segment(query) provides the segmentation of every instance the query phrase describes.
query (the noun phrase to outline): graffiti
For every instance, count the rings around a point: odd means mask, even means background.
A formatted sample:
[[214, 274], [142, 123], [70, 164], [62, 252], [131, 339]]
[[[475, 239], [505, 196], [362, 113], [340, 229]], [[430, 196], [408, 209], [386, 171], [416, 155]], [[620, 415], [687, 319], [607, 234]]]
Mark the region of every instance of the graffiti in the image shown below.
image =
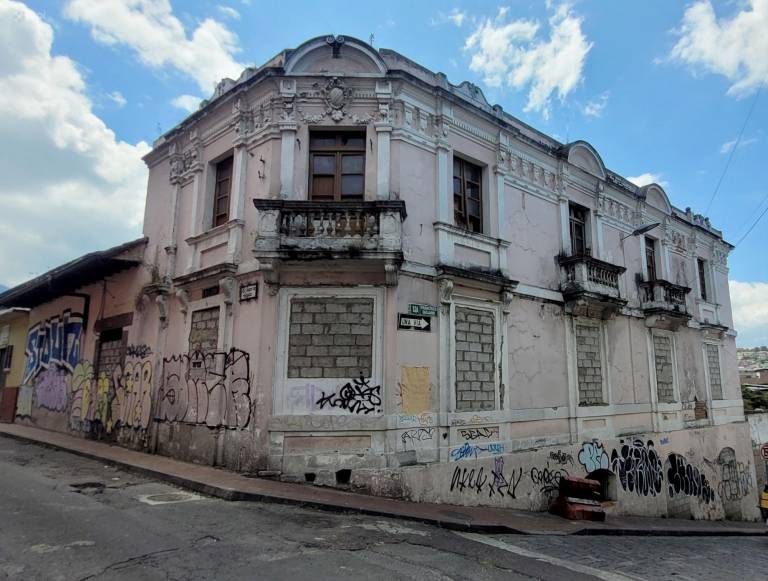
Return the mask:
[[476, 459], [485, 452], [492, 455], [502, 454], [504, 451], [504, 445], [497, 443], [491, 443], [485, 446], [475, 445], [469, 443], [469, 442], [465, 442], [459, 447], [455, 448], [450, 451], [450, 457], [453, 462], [467, 458], [472, 458]]
[[570, 453], [564, 452], [561, 450], [551, 451], [548, 458], [558, 465], [565, 465], [567, 464], [573, 466], [574, 463], [572, 455]]
[[559, 490], [560, 480], [568, 475], [568, 471], [563, 468], [551, 469], [548, 463], [545, 468], [539, 468], [533, 467], [530, 471], [530, 477], [533, 483], [538, 486], [541, 493], [551, 496], [556, 495]]
[[142, 359], [149, 357], [152, 353], [152, 349], [148, 346], [143, 344], [137, 345], [127, 345], [125, 352], [126, 357], [132, 357]]
[[317, 399], [320, 393], [319, 387], [313, 383], [303, 385], [291, 386], [287, 389], [286, 398], [286, 404], [289, 410], [295, 413], [305, 413], [311, 411], [314, 407]]
[[52, 366], [40, 372], [35, 381], [35, 393], [37, 406], [53, 411], [61, 412], [65, 410], [67, 405], [66, 370], [57, 366]]
[[473, 415], [470, 419], [456, 418], [451, 418], [451, 426], [459, 426], [476, 424], [491, 423], [494, 421], [493, 418], [485, 416]]
[[420, 426], [422, 427], [433, 426], [435, 421], [433, 416], [428, 413], [424, 413], [417, 415], [398, 415], [398, 425], [403, 427], [408, 426]]
[[71, 374], [67, 378], [67, 390], [71, 402], [70, 411], [70, 420], [74, 428], [79, 427], [79, 422], [86, 420], [91, 419], [90, 410], [92, 397], [91, 393], [94, 374], [93, 367], [91, 363], [87, 361], [81, 361], [74, 368]]
[[523, 475], [522, 467], [511, 472], [509, 476], [504, 475], [504, 467], [503, 458], [496, 458], [494, 464], [494, 468], [491, 472], [491, 479], [486, 475], [483, 466], [477, 469], [456, 467], [453, 473], [450, 488], [451, 493], [455, 490], [461, 492], [474, 490], [477, 495], [487, 490], [489, 498], [497, 495], [516, 499], [516, 490]]
[[668, 437], [664, 436], [666, 437], [661, 437], [659, 441], [660, 445], [668, 445], [669, 443], [669, 437]]
[[16, 415], [20, 417], [31, 417], [32, 411], [33, 389], [31, 386], [21, 385], [18, 392], [16, 411]]
[[588, 474], [598, 470], [609, 470], [610, 466], [609, 458], [602, 445], [596, 442], [584, 442], [578, 456], [579, 461], [583, 466]]
[[407, 447], [407, 442], [413, 443], [433, 439], [435, 428], [429, 427], [431, 428], [416, 428], [404, 431], [401, 435], [401, 441], [404, 447]]
[[751, 472], [748, 466], [736, 461], [735, 451], [731, 448], [727, 447], [722, 449], [718, 457], [718, 463], [720, 467], [721, 475], [721, 480], [718, 486], [718, 494], [723, 500], [730, 501], [738, 500], [749, 494], [752, 487], [752, 483]]
[[653, 441], [649, 440], [645, 443], [639, 439], [635, 439], [628, 444], [621, 441], [622, 445], [619, 451], [614, 449], [611, 459], [611, 467], [613, 472], [617, 474], [623, 490], [635, 493], [639, 496], [655, 496], [661, 493], [663, 476], [662, 463], [654, 447]]
[[152, 365], [149, 360], [127, 361], [123, 370], [119, 367], [113, 372], [112, 381], [114, 388], [114, 395], [111, 401], [109, 421], [103, 421], [107, 426], [107, 431], [111, 431], [116, 427], [124, 426], [128, 427], [146, 429], [149, 424], [151, 413], [151, 397]]
[[700, 472], [698, 468], [688, 463], [687, 459], [682, 455], [671, 453], [668, 458], [669, 463], [669, 467], [667, 471], [668, 487], [669, 496], [673, 498], [677, 495], [694, 496], [706, 503], [712, 502], [715, 496], [713, 490], [704, 474]]
[[25, 351], [26, 363], [23, 375], [23, 382], [27, 383], [38, 374], [41, 370], [46, 369], [53, 363], [71, 372], [80, 360], [80, 346], [83, 329], [83, 316], [66, 309], [62, 314], [40, 322], [31, 327], [28, 333]]
[[492, 426], [490, 427], [466, 428], [458, 430], [460, 436], [466, 440], [489, 439], [498, 439], [499, 435], [499, 426]]
[[245, 428], [249, 423], [252, 415], [250, 354], [234, 347], [228, 352], [204, 352], [198, 351], [164, 358], [161, 382], [158, 392], [158, 407], [156, 418], [160, 420], [204, 424], [210, 427], [223, 426], [235, 428]]
[[380, 408], [382, 401], [380, 393], [382, 387], [378, 386], [370, 386], [369, 381], [362, 374], [359, 379], [355, 379], [347, 383], [339, 390], [338, 395], [335, 391], [327, 396], [323, 390], [321, 398], [315, 403], [322, 409], [327, 405], [332, 408], [339, 408], [357, 414], [368, 414], [372, 412], [381, 412]]

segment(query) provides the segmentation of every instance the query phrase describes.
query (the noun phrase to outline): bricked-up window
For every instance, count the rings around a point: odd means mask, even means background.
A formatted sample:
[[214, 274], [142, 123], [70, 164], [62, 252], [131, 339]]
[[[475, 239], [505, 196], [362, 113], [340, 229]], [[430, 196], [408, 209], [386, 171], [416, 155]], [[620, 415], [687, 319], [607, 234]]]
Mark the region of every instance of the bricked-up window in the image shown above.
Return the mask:
[[453, 164], [454, 221], [456, 226], [475, 232], [483, 233], [482, 209], [482, 168], [458, 157], [454, 157]]
[[648, 278], [649, 281], [653, 281], [657, 280], [656, 257], [656, 242], [653, 238], [647, 237], [645, 239], [645, 256]]
[[213, 215], [212, 226], [215, 227], [226, 223], [229, 219], [230, 197], [232, 181], [233, 163], [233, 157], [229, 157], [216, 164], [216, 173], [213, 204]]
[[373, 317], [374, 301], [370, 298], [330, 298], [312, 297], [308, 298], [294, 298], [291, 302], [289, 330], [288, 378], [340, 378], [351, 379], [371, 376], [373, 331]]
[[710, 386], [712, 399], [723, 399], [723, 395], [719, 355], [719, 349], [717, 345], [709, 344], [705, 344], [705, 349]]
[[654, 356], [656, 376], [657, 390], [658, 401], [662, 403], [671, 403], [675, 401], [674, 388], [674, 372], [673, 367], [674, 363], [672, 349], [672, 342], [669, 336], [653, 334], [653, 340]]
[[204, 353], [216, 351], [218, 347], [219, 327], [219, 306], [212, 308], [197, 310], [192, 313], [191, 318], [189, 341], [189, 352], [199, 351]]
[[604, 404], [603, 390], [602, 361], [600, 331], [600, 327], [592, 325], [575, 324], [577, 365], [577, 375], [579, 398], [579, 405], [599, 405]]
[[99, 377], [103, 374], [110, 379], [115, 370], [124, 364], [124, 353], [125, 353], [122, 328], [116, 328], [102, 331], [99, 336], [98, 362], [97, 375]]
[[569, 222], [572, 256], [583, 256], [588, 254], [587, 226], [588, 210], [581, 206], [574, 204], [569, 204]]
[[317, 131], [310, 134], [310, 188], [311, 199], [323, 201], [353, 200], [362, 200], [364, 195], [365, 149], [365, 132], [333, 132]]
[[700, 298], [705, 301], [709, 300], [708, 299], [708, 293], [706, 275], [706, 261], [700, 258], [697, 258], [697, 269], [698, 273], [699, 283]]
[[487, 311], [463, 307], [456, 307], [455, 311], [456, 411], [493, 410], [496, 406], [495, 357], [494, 343], [495, 332], [493, 315]]

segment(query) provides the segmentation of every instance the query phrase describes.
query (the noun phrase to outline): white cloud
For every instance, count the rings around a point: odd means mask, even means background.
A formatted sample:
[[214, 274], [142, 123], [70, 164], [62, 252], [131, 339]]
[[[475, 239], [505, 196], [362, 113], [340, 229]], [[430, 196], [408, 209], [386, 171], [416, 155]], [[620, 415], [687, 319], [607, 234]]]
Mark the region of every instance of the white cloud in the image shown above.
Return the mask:
[[609, 97], [609, 92], [605, 91], [596, 97], [587, 102], [582, 111], [584, 115], [592, 117], [601, 117], [604, 110], [607, 105]]
[[126, 45], [134, 51], [142, 63], [153, 68], [171, 67], [195, 80], [203, 91], [211, 92], [218, 81], [225, 77], [238, 78], [245, 65], [238, 63], [233, 57], [239, 50], [238, 37], [224, 25], [211, 18], [204, 19], [189, 35], [180, 20], [173, 15], [172, 8], [168, 0], [70, 0], [65, 9], [65, 16], [77, 22], [81, 22], [90, 26], [93, 38], [98, 42], [108, 45]]
[[438, 12], [437, 16], [431, 19], [430, 24], [434, 26], [451, 22], [457, 27], [461, 27], [467, 17], [467, 13], [457, 8], [453, 8], [450, 12], [446, 13], [441, 11]]
[[217, 5], [217, 10], [224, 16], [236, 20], [240, 20], [240, 13], [235, 9], [231, 7], [222, 5]]
[[140, 235], [147, 183], [147, 170], [141, 159], [151, 148], [144, 142], [133, 144], [118, 140], [115, 135], [94, 112], [86, 93], [86, 85], [75, 63], [65, 56], [51, 55], [54, 30], [34, 12], [19, 2], [0, 2], [0, 142], [14, 145], [5, 148], [0, 160], [0, 208], [0, 280], [3, 284], [14, 285], [78, 255], [132, 239]]
[[667, 182], [663, 180], [661, 174], [655, 173], [646, 172], [636, 176], [625, 178], [629, 181], [639, 187], [655, 183], [665, 188], [668, 186]]
[[573, 13], [569, 4], [563, 4], [555, 9], [549, 20], [549, 38], [543, 40], [539, 35], [541, 24], [535, 21], [523, 19], [507, 21], [508, 8], [500, 8], [496, 17], [481, 20], [472, 34], [465, 40], [465, 50], [471, 54], [470, 68], [483, 75], [484, 80], [489, 86], [499, 87], [505, 84], [518, 90], [528, 88], [528, 101], [524, 111], [537, 111], [548, 119], [552, 98], [555, 93], [561, 101], [581, 82], [585, 60], [593, 44], [587, 40], [581, 28], [582, 18]]
[[[728, 154], [733, 150], [737, 143], [737, 139], [733, 139], [722, 144], [720, 151], [721, 154]], [[742, 139], [739, 143], [738, 147], [739, 149], [755, 143], [759, 142], [759, 138], [750, 138], [746, 139]]]
[[127, 103], [127, 101], [123, 95], [118, 91], [114, 91], [105, 95], [120, 108], [124, 107]]
[[768, 344], [768, 282], [742, 282], [731, 280], [729, 284], [734, 323], [734, 327], [739, 333], [739, 345], [745, 345], [749, 344], [756, 345]]
[[197, 111], [199, 108], [200, 103], [202, 99], [193, 95], [188, 95], [184, 94], [186, 95], [181, 95], [173, 99], [171, 103], [173, 106], [186, 111], [190, 113]]
[[738, 96], [748, 92], [768, 82], [768, 0], [747, 0], [738, 4], [744, 8], [730, 17], [718, 18], [709, 0], [703, 0], [690, 5], [685, 11], [681, 25], [677, 31], [679, 39], [670, 54], [670, 59], [689, 65], [694, 69], [725, 76], [732, 84], [727, 93]]

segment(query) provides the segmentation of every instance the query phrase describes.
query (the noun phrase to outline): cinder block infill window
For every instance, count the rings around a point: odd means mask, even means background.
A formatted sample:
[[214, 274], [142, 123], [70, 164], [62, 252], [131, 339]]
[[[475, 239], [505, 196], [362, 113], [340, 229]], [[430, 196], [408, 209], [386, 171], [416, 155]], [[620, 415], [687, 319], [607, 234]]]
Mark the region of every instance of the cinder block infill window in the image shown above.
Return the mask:
[[662, 403], [673, 403], [675, 399], [673, 383], [674, 374], [673, 367], [672, 340], [667, 336], [663, 335], [653, 335], [653, 343], [657, 390], [658, 401]]
[[494, 340], [495, 334], [493, 315], [487, 311], [463, 307], [456, 307], [455, 312], [456, 411], [492, 410], [496, 408]]
[[723, 399], [723, 394], [721, 378], [721, 374], [719, 356], [719, 349], [717, 345], [711, 344], [706, 344], [705, 346], [708, 372], [712, 399]]
[[600, 333], [600, 327], [595, 325], [575, 324], [575, 330], [576, 340], [577, 372], [579, 399], [579, 405], [586, 406], [604, 404], [602, 368], [602, 359]]
[[312, 297], [308, 298], [293, 298], [291, 302], [289, 329], [288, 378], [357, 378], [361, 376], [370, 377], [372, 365], [373, 319], [374, 302], [372, 298], [332, 298]]

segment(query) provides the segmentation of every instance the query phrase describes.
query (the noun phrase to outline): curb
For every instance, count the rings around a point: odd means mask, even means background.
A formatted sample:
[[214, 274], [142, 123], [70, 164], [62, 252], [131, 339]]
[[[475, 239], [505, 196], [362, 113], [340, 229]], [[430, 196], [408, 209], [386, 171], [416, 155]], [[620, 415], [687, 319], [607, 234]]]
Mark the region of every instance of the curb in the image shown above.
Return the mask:
[[351, 513], [419, 522], [450, 530], [483, 534], [502, 534], [536, 536], [645, 536], [700, 537], [712, 536], [727, 537], [759, 537], [768, 535], [768, 531], [727, 529], [723, 530], [711, 529], [688, 530], [682, 529], [595, 528], [586, 527], [570, 531], [526, 531], [500, 524], [476, 524], [472, 522], [412, 515], [356, 506], [349, 506], [337, 503], [299, 499], [225, 488], [120, 461], [106, 458], [95, 454], [57, 444], [41, 441], [30, 437], [0, 431], [0, 436], [34, 444], [42, 447], [65, 452], [121, 468], [126, 471], [148, 477], [212, 497], [234, 502], [244, 501], [288, 505], [338, 513]]

